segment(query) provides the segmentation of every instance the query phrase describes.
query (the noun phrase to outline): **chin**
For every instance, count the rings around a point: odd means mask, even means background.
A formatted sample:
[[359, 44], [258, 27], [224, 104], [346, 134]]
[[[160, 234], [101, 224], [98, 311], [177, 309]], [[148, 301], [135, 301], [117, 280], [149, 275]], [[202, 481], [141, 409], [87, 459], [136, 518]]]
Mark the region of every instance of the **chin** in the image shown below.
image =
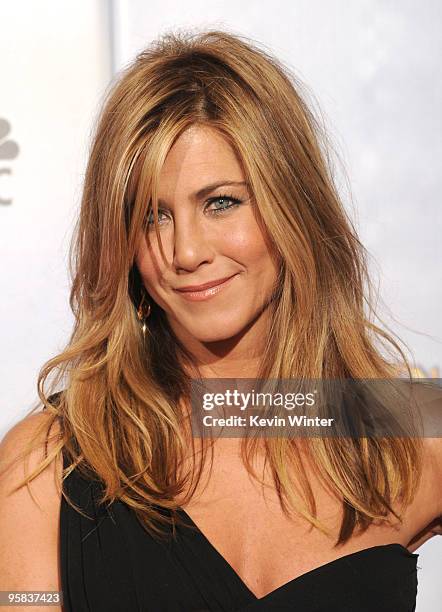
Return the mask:
[[248, 321], [247, 318], [243, 321], [237, 312], [232, 314], [232, 317], [222, 317], [219, 313], [214, 317], [209, 317], [203, 321], [201, 316], [196, 320], [191, 321], [188, 325], [184, 325], [188, 334], [197, 340], [204, 343], [226, 341], [236, 336], [242, 332], [247, 325]]
[[225, 326], [219, 325], [213, 327], [205, 329], [200, 328], [189, 331], [194, 338], [199, 341], [205, 343], [226, 341], [230, 339], [236, 335], [243, 329], [236, 326], [231, 330]]

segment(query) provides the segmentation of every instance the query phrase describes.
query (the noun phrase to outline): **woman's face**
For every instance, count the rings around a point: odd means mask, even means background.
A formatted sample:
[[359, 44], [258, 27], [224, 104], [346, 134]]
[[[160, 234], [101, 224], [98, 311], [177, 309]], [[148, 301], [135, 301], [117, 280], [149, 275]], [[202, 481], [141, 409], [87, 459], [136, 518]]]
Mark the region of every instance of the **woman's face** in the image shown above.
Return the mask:
[[[180, 340], [208, 342], [230, 339], [261, 319], [270, 298], [277, 279], [277, 265], [271, 256], [268, 245], [254, 215], [253, 205], [239, 161], [227, 141], [213, 128], [191, 126], [177, 140], [166, 158], [159, 180], [159, 228], [167, 264], [161, 256], [151, 212], [149, 229], [141, 239], [135, 259], [146, 289], [150, 296], [165, 312], [172, 329]], [[189, 287], [229, 278], [226, 282], [204, 292], [182, 291]]]

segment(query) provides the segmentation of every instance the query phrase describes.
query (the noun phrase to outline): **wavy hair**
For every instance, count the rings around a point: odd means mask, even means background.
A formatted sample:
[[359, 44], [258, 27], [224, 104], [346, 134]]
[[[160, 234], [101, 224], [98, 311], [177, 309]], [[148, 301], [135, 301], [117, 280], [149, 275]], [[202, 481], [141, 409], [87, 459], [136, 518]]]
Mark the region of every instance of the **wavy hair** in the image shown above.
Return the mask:
[[[76, 322], [65, 350], [42, 365], [38, 379], [39, 402], [61, 426], [49, 455], [25, 481], [30, 481], [62, 451], [69, 457], [70, 466], [64, 470], [64, 478], [74, 466], [104, 483], [101, 503], [120, 500], [132, 508], [148, 532], [160, 534], [159, 523], [179, 519], [175, 498], [193, 481], [185, 500], [190, 499], [200, 478], [206, 455], [205, 448], [198, 461], [194, 451], [192, 468], [181, 474], [178, 470], [188, 450], [182, 406], [188, 402], [191, 378], [184, 363], [198, 376], [198, 366], [173, 333], [161, 308], [154, 303], [144, 339], [135, 312], [145, 289], [134, 261], [138, 242], [150, 211], [154, 211], [157, 236], [157, 178], [168, 152], [180, 134], [191, 125], [211, 126], [220, 132], [240, 157], [261, 221], [281, 262], [277, 298], [267, 306], [272, 309], [259, 378], [340, 379], [394, 378], [401, 369], [412, 375], [405, 354], [391, 334], [376, 324], [373, 285], [368, 273], [367, 254], [338, 194], [326, 131], [303, 95], [303, 85], [291, 70], [254, 41], [226, 31], [211, 30], [202, 32], [168, 31], [139, 54], [133, 63], [123, 70], [107, 94], [92, 138], [79, 216], [70, 250], [72, 283], [70, 303]], [[345, 543], [356, 529], [365, 530], [373, 521], [402, 516], [392, 505], [407, 506], [413, 498], [421, 468], [417, 438], [346, 438], [307, 438], [304, 445], [309, 459], [343, 502], [343, 519], [335, 545]], [[317, 518], [315, 502], [298, 443], [286, 438], [265, 439], [265, 452], [282, 507], [293, 506], [313, 525], [328, 532]], [[244, 465], [256, 477], [250, 461], [256, 451], [256, 439], [245, 438], [242, 446]], [[287, 466], [292, 466], [300, 488], [289, 478]], [[63, 389], [54, 395], [61, 382]]]

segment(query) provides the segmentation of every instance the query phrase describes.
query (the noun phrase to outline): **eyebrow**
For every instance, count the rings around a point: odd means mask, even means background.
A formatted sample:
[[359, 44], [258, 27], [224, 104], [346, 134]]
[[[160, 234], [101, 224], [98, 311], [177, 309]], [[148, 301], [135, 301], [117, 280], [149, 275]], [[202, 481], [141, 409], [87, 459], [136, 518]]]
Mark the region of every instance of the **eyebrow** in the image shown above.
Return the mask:
[[[193, 193], [192, 196], [193, 199], [202, 199], [216, 189], [222, 186], [237, 186], [248, 185], [247, 181], [240, 181], [223, 180], [213, 183], [209, 184]], [[166, 203], [160, 199], [158, 201], [160, 205], [164, 205]]]

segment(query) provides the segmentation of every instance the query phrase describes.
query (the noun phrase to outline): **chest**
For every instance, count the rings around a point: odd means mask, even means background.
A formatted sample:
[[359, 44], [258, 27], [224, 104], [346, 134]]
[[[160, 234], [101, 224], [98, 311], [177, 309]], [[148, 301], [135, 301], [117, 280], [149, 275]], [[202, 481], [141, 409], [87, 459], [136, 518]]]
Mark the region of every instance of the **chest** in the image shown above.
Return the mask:
[[241, 457], [239, 440], [227, 439], [218, 441], [214, 448], [213, 466], [210, 472], [210, 453], [199, 484], [191, 501], [181, 506], [196, 525], [210, 546], [214, 547], [240, 578], [255, 595], [262, 597], [292, 580], [312, 570], [353, 552], [378, 545], [397, 542], [404, 543], [405, 535], [384, 526], [372, 526], [363, 534], [352, 538], [343, 546], [334, 549], [334, 542], [338, 534], [342, 518], [342, 502], [309, 471], [308, 477], [317, 507], [317, 518], [331, 531], [331, 537], [312, 527], [309, 521], [298, 512], [286, 514], [281, 506], [271, 473], [262, 453], [253, 461], [253, 466], [261, 483], [248, 472]]

